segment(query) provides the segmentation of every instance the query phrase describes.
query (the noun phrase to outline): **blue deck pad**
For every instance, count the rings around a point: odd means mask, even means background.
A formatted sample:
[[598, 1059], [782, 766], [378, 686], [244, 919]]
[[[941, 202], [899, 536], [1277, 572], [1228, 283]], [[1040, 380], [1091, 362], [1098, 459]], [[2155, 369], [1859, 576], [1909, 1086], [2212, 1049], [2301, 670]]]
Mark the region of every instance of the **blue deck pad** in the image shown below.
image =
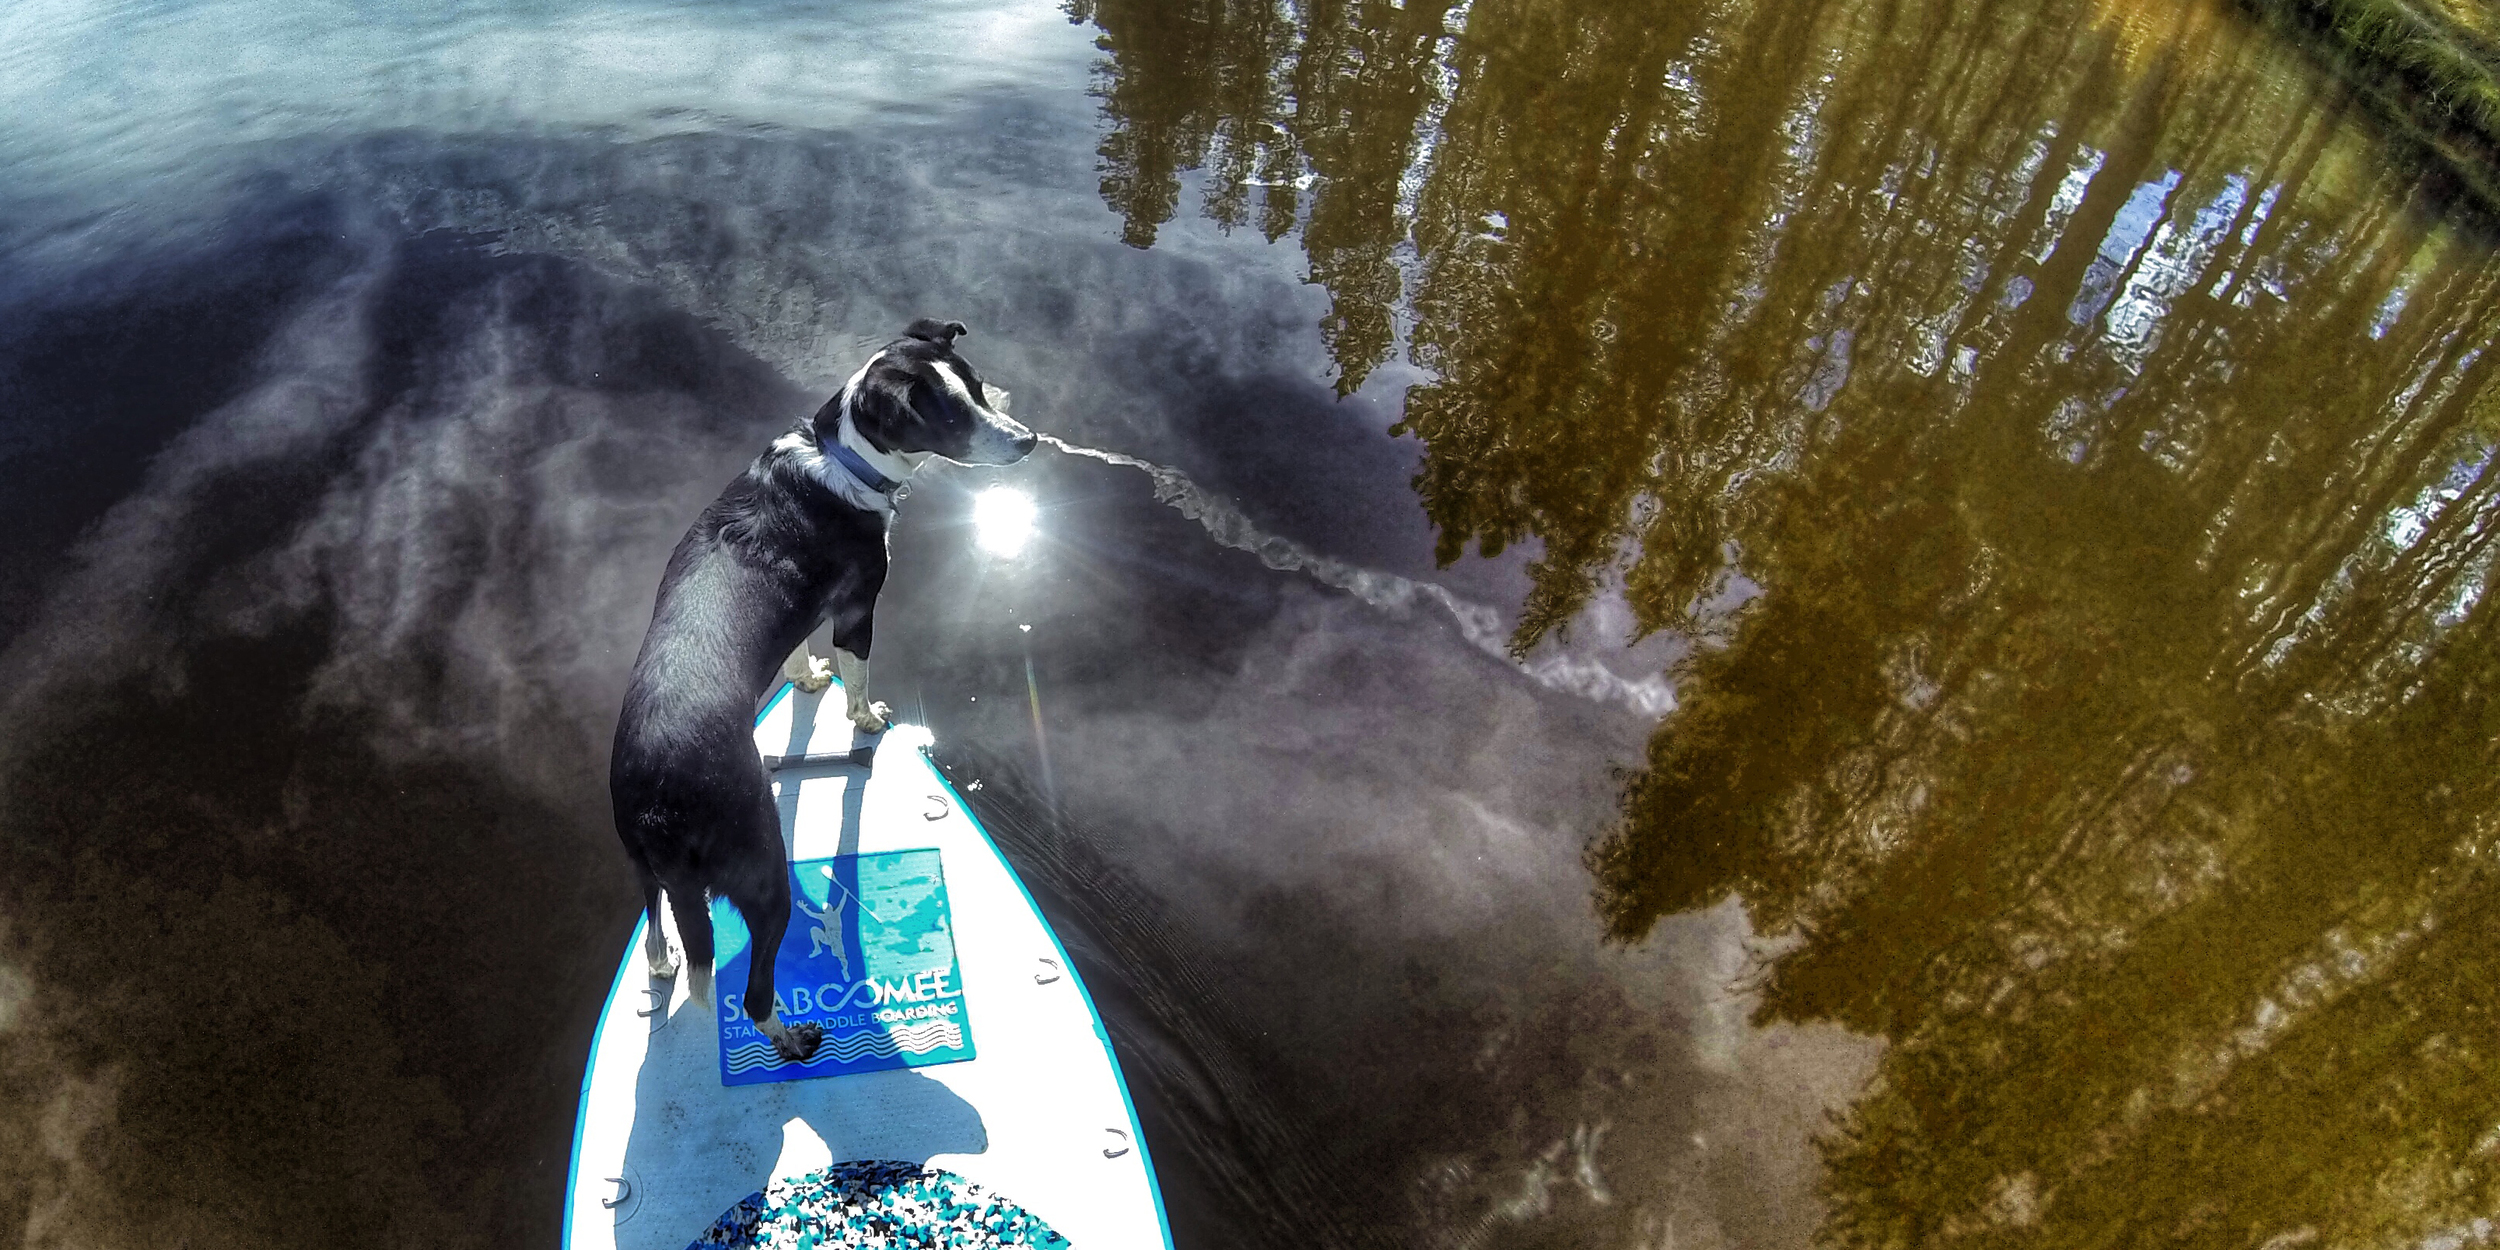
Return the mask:
[[744, 998], [752, 944], [745, 922], [727, 901], [712, 901], [722, 1084], [742, 1085], [964, 1061], [976, 1057], [938, 850], [925, 849], [796, 861], [792, 866], [793, 911], [775, 962], [776, 1008], [784, 1025], [817, 1024], [824, 1032], [817, 1051], [806, 1063], [786, 1062], [747, 1017]]

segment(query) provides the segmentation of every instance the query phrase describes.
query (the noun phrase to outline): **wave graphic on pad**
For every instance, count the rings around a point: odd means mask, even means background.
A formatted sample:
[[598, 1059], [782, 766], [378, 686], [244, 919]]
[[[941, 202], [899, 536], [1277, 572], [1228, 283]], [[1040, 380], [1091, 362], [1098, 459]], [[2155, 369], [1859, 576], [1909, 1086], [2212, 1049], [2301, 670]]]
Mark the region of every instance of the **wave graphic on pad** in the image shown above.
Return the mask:
[[732, 1074], [758, 1069], [777, 1069], [785, 1066], [814, 1067], [832, 1060], [848, 1063], [871, 1056], [891, 1058], [904, 1053], [919, 1055], [935, 1050], [961, 1048], [964, 1036], [958, 1025], [950, 1021], [935, 1021], [923, 1024], [899, 1027], [889, 1031], [872, 1029], [822, 1040], [811, 1058], [802, 1064], [783, 1059], [768, 1041], [758, 1041], [727, 1051], [726, 1066]]

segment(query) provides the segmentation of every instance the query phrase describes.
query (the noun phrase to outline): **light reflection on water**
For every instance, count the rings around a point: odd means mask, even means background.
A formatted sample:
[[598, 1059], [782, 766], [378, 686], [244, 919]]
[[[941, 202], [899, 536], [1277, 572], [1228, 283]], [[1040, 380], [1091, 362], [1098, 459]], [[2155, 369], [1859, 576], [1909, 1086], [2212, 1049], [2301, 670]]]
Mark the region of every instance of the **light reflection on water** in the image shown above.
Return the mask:
[[[597, 797], [603, 737], [660, 558], [715, 484], [906, 316], [941, 311], [1037, 426], [1108, 454], [935, 479], [909, 506], [879, 633], [880, 696], [926, 713], [1063, 929], [1112, 1017], [1187, 1244], [1902, 1244], [1968, 1237], [2293, 1245], [2487, 1238], [2500, 1108], [2488, 1032], [2492, 493], [2489, 241], [2315, 69], [2215, 4], [1650, 4], [1075, 0], [1048, 6], [544, 6], [380, 15], [326, 6], [21, 4], [0, 17], [0, 379], [11, 397], [7, 572], [6, 931], [0, 931], [0, 1123], [48, 1145], [0, 1161], [0, 1216], [77, 1242], [143, 1235], [250, 1244], [351, 1236], [388, 1208], [425, 1245], [553, 1223], [579, 1043], [631, 903]], [[980, 493], [1011, 480], [1047, 517], [1015, 562], [975, 553]], [[96, 930], [95, 899], [148, 898], [158, 930]], [[169, 985], [152, 1050], [115, 1025]], [[391, 1185], [334, 1183], [351, 1139]]]

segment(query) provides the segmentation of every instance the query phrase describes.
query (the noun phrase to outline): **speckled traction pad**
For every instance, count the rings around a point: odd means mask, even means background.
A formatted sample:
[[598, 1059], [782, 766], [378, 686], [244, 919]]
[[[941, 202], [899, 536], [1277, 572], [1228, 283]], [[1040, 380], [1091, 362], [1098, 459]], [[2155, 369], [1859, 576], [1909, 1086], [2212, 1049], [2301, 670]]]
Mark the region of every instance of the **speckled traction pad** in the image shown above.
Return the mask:
[[833, 1250], [860, 1247], [875, 1250], [978, 1250], [991, 1247], [1032, 1247], [1038, 1250], [1063, 1250], [1072, 1243], [1022, 1208], [951, 1172], [905, 1161], [840, 1162], [815, 1173], [776, 1182], [736, 1204], [688, 1248], [733, 1247], [779, 1250]]

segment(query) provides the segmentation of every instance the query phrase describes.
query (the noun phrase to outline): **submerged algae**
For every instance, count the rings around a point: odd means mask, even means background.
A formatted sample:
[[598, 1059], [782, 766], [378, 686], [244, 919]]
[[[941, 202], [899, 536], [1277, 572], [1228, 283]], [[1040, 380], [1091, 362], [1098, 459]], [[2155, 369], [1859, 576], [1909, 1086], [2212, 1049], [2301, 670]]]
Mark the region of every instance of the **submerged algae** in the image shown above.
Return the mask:
[[2250, 11], [2309, 48], [2365, 98], [2403, 135], [2435, 154], [2487, 205], [2500, 206], [2500, 60], [2500, 41], [2491, 29], [2494, 16], [2472, 0], [2432, 5], [2396, 0], [2240, 0]]
[[[1228, 223], [1254, 169], [1272, 220], [1300, 220], [1333, 311], [1379, 303], [1427, 380], [1407, 391], [1401, 428], [1423, 444], [1416, 487], [1447, 559], [1526, 544], [1538, 553], [1514, 644], [1525, 651], [1620, 596], [1640, 630], [1693, 636], [1678, 695], [1588, 856], [1600, 917], [1619, 940], [1734, 895], [1769, 944], [1750, 980], [1759, 1022], [1832, 1020], [1891, 1042], [1874, 1080], [1824, 1139], [1827, 1242], [1888, 1247], [1970, 1236], [2091, 1246], [2150, 1236], [2206, 1244], [2389, 1244], [2441, 1236], [2500, 1202], [2489, 966], [2500, 959], [2490, 830], [2500, 823], [2500, 617], [2486, 592], [2500, 556], [2494, 373], [2500, 277], [2481, 224], [2453, 216], [2441, 172], [2397, 157], [2351, 93], [2224, 4], [1654, 3], [1588, 10], [1541, 0], [1481, 0], [1463, 9], [1239, 1], [1167, 8], [1096, 1], [1082, 11], [1105, 28], [1105, 196], [1140, 241], [1177, 208], [1178, 170], [1207, 166], [1208, 214]], [[1347, 220], [1368, 222], [1361, 246], [1402, 266], [1396, 293], [1331, 280]], [[1344, 377], [1360, 380], [1393, 345], [1331, 338]], [[1375, 115], [1302, 106], [1317, 79], [1340, 97], [1402, 102]], [[1330, 211], [1335, 198], [1390, 205], [1376, 216]]]

